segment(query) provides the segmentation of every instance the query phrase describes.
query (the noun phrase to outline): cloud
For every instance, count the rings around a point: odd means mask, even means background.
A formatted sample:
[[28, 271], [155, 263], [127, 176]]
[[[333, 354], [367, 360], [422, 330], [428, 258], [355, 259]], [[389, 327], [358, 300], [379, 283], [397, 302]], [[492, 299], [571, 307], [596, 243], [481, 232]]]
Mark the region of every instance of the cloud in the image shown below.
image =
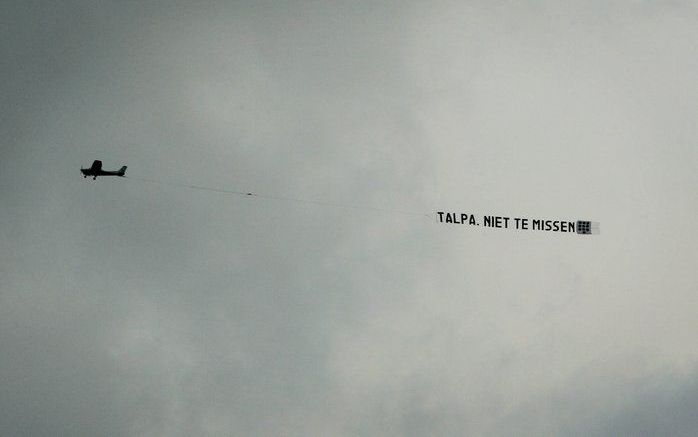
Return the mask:
[[[0, 195], [0, 435], [492, 435], [686, 433], [696, 427], [688, 411], [695, 398], [695, 229], [695, 89], [694, 8], [686, 4], [491, 5], [482, 3], [289, 2], [101, 4], [69, 2], [59, 6], [37, 1], [9, 5], [3, 42], [10, 68], [0, 88], [3, 97]], [[128, 165], [130, 175], [165, 181], [427, 213], [445, 209], [479, 214], [600, 220], [603, 234], [595, 238], [439, 226], [425, 218], [203, 192], [131, 179], [87, 181], [79, 177], [78, 167], [100, 158], [108, 169]]]

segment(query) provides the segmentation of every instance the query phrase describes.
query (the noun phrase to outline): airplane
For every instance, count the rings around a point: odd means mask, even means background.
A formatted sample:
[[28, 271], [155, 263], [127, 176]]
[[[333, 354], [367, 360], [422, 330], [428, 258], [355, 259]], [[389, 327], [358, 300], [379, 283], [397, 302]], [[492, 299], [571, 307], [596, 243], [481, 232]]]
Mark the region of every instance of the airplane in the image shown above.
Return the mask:
[[81, 172], [84, 178], [87, 178], [87, 176], [93, 176], [93, 181], [99, 176], [118, 176], [122, 177], [126, 175], [125, 174], [127, 166], [123, 166], [120, 170], [116, 171], [108, 171], [102, 170], [102, 162], [99, 160], [95, 160], [90, 168], [81, 168]]

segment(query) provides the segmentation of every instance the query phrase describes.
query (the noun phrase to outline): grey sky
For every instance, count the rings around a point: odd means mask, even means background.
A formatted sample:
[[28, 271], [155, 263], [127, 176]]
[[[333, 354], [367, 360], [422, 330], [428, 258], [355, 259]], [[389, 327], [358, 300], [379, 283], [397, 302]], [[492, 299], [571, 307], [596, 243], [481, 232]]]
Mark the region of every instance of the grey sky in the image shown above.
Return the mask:
[[[698, 12], [695, 2], [379, 2], [142, 2], [6, 1], [0, 9], [0, 97], [0, 435], [271, 435], [693, 435], [698, 396], [697, 202]], [[77, 170], [100, 158], [109, 169], [128, 164], [130, 176], [428, 213], [437, 210], [543, 218], [586, 218], [601, 222], [602, 235], [592, 237], [441, 226], [425, 218], [210, 193], [125, 179], [84, 180]]]

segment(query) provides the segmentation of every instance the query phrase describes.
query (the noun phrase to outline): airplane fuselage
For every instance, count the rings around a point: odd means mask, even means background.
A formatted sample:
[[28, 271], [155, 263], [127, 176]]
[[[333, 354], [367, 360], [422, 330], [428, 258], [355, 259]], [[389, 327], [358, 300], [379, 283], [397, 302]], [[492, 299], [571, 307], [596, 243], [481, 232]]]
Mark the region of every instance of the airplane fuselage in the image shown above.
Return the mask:
[[90, 168], [81, 168], [81, 172], [84, 178], [91, 176], [95, 179], [99, 176], [115, 176], [124, 177], [127, 167], [123, 166], [120, 170], [116, 171], [108, 171], [102, 170], [102, 164], [100, 160], [96, 160]]
[[106, 171], [100, 170], [96, 172], [91, 170], [92, 169], [81, 169], [81, 171], [84, 176], [84, 177], [91, 176], [116, 176], [123, 177], [124, 175], [117, 171]]

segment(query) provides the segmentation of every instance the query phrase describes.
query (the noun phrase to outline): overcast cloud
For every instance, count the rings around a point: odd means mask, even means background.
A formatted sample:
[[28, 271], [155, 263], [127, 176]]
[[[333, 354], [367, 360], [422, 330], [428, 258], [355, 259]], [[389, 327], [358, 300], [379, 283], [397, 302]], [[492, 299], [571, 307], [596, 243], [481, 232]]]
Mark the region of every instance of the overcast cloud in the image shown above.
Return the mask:
[[[693, 435], [698, 427], [698, 277], [697, 273], [698, 8], [695, 2], [551, 2], [263, 1], [211, 2], [5, 1], [0, 8], [0, 134], [0, 435], [209, 436], [497, 435]], [[83, 179], [77, 170], [96, 159], [109, 169], [128, 164], [128, 176], [423, 213], [442, 211], [600, 221], [602, 234], [596, 237], [440, 225], [425, 217], [220, 194], [129, 179]]]

